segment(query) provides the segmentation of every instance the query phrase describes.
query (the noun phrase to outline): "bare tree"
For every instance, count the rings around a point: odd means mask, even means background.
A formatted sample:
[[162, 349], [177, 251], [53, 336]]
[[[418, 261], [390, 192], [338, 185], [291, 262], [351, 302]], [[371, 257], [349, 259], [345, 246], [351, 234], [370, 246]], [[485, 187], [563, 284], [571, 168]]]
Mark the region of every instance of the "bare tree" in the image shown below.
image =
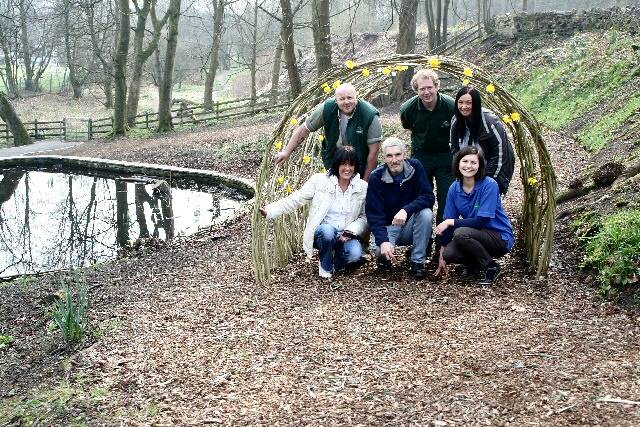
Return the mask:
[[280, 0], [282, 12], [281, 39], [282, 37], [284, 50], [285, 62], [290, 83], [291, 93], [294, 98], [302, 92], [302, 85], [299, 72], [296, 62], [293, 23], [293, 14], [290, 0]]
[[117, 0], [117, 14], [120, 18], [118, 21], [117, 41], [114, 60], [114, 82], [115, 86], [113, 135], [124, 135], [126, 132], [126, 117], [127, 81], [126, 77], [127, 67], [127, 59], [129, 47], [130, 35], [130, 13], [128, 0]]
[[105, 108], [113, 108], [113, 49], [116, 37], [113, 31], [115, 24], [115, 17], [112, 8], [114, 4], [110, 1], [105, 1], [95, 2], [91, 0], [80, 4], [85, 14], [90, 37], [93, 54], [101, 64], [101, 78], [97, 79], [102, 85], [105, 97]]
[[169, 16], [167, 27], [168, 31], [164, 63], [161, 82], [159, 88], [158, 128], [158, 132], [164, 132], [172, 130], [173, 126], [171, 116], [173, 73], [178, 40], [178, 34], [181, 4], [181, 0], [170, 0], [168, 11]]
[[225, 7], [231, 3], [227, 0], [214, 0], [213, 3], [214, 14], [213, 25], [213, 37], [211, 47], [208, 58], [208, 66], [205, 72], [204, 103], [204, 108], [211, 110], [213, 107], [213, 87], [219, 64], [219, 53], [223, 30]]
[[448, 25], [448, 19], [450, 0], [425, 0], [425, 16], [429, 37], [429, 48], [431, 49], [447, 41]]
[[[135, 126], [135, 116], [137, 115], [141, 86], [142, 77], [144, 65], [153, 52], [157, 49], [162, 31], [162, 29], [166, 23], [169, 16], [169, 11], [159, 20], [156, 13], [156, 0], [143, 0], [142, 7], [140, 7], [138, 0], [132, 0], [136, 14], [136, 25], [134, 29], [134, 37], [133, 44], [134, 52], [133, 57], [134, 61], [131, 73], [131, 78], [129, 84], [127, 99], [127, 120], [129, 128]], [[147, 46], [144, 47], [145, 34], [147, 33], [147, 21], [150, 15], [153, 27], [152, 34]]]
[[15, 14], [13, 5], [11, 1], [2, 1], [0, 4], [0, 49], [3, 55], [3, 62], [4, 68], [0, 69], [0, 77], [1, 77], [9, 97], [14, 98], [19, 95], [18, 81], [19, 56], [20, 50], [19, 40], [17, 36], [19, 29], [15, 22], [18, 20]]
[[[20, 31], [20, 40], [24, 71], [25, 81], [25, 89], [31, 91], [39, 91], [39, 82], [51, 59], [55, 40], [51, 32], [55, 26], [51, 25], [46, 16], [46, 9], [43, 4], [36, 10], [33, 4], [33, 0], [17, 0], [18, 20]], [[32, 35], [37, 41], [32, 41]], [[42, 13], [38, 15], [38, 11]]]
[[329, 0], [313, 0], [312, 7], [312, 26], [314, 43], [316, 60], [316, 69], [318, 77], [322, 74], [331, 67], [331, 46], [330, 33]]
[[66, 63], [69, 73], [69, 81], [72, 87], [74, 99], [79, 99], [82, 95], [83, 88], [89, 75], [95, 71], [94, 66], [95, 57], [90, 47], [91, 42], [84, 37], [87, 31], [87, 27], [83, 26], [79, 11], [71, 0], [63, 0], [62, 4], [64, 43], [64, 48]]
[[270, 103], [276, 103], [278, 98], [279, 85], [279, 81], [281, 61], [283, 50], [282, 38], [278, 38], [273, 60], [271, 76], [271, 80]]
[[[416, 42], [416, 20], [418, 5], [418, 0], [402, 0], [399, 18], [399, 29], [396, 53], [403, 54], [414, 53]], [[391, 99], [398, 101], [404, 98], [405, 86], [405, 79], [411, 73], [400, 73], [394, 77], [390, 93]]]

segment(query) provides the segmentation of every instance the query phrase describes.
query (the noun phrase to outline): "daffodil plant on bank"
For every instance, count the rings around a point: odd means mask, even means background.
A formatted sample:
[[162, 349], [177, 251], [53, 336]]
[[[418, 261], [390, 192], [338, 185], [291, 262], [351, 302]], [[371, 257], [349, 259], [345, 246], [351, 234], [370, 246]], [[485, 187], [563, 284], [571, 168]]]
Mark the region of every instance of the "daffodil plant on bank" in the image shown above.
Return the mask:
[[540, 277], [546, 272], [550, 258], [555, 216], [555, 197], [556, 179], [538, 122], [528, 111], [489, 74], [475, 65], [457, 58], [441, 56], [395, 55], [385, 58], [368, 61], [347, 60], [342, 64], [328, 70], [316, 80], [309, 83], [305, 90], [293, 102], [274, 131], [270, 142], [266, 148], [257, 182], [255, 206], [252, 217], [252, 259], [255, 277], [258, 282], [268, 281], [272, 267], [284, 265], [293, 252], [299, 245], [306, 215], [304, 210], [281, 218], [272, 226], [259, 215], [258, 207], [298, 189], [314, 172], [325, 171], [319, 154], [325, 136], [320, 132], [311, 133], [285, 163], [275, 166], [273, 160], [274, 151], [280, 151], [297, 127], [301, 125], [315, 106], [332, 96], [338, 86], [344, 82], [352, 83], [356, 88], [360, 98], [367, 99], [379, 93], [384, 93], [391, 84], [394, 75], [416, 68], [430, 68], [463, 84], [478, 88], [483, 95], [483, 103], [501, 117], [512, 135], [515, 148], [520, 164], [520, 176], [524, 191], [518, 236], [518, 241], [524, 250], [527, 259]]

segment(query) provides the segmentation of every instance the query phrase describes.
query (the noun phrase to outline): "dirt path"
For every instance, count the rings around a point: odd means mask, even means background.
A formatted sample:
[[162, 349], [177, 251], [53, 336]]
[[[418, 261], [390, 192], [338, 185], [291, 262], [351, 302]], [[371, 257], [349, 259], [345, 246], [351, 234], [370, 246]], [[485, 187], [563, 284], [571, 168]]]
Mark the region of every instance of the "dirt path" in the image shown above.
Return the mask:
[[[372, 261], [350, 276], [338, 276], [331, 283], [317, 277], [314, 265], [299, 257], [277, 273], [270, 285], [258, 286], [252, 279], [249, 255], [249, 221], [245, 218], [225, 227], [172, 243], [164, 251], [142, 250], [133, 257], [97, 267], [89, 275], [94, 321], [105, 334], [89, 347], [72, 356], [65, 377], [94, 398], [70, 400], [69, 416], [88, 416], [90, 425], [299, 425], [463, 425], [474, 424], [527, 425], [640, 425], [640, 405], [617, 403], [614, 398], [640, 401], [640, 318], [613, 305], [599, 303], [583, 277], [575, 272], [576, 255], [559, 243], [548, 279], [535, 281], [515, 254], [504, 259], [502, 283], [492, 288], [479, 288], [455, 278], [415, 282], [408, 274], [378, 274]], [[215, 169], [249, 177], [255, 172], [256, 154], [241, 156], [239, 163], [219, 155], [222, 143], [234, 143], [249, 134], [257, 138], [269, 134], [270, 123], [224, 131], [199, 132], [175, 139], [134, 145], [126, 140], [93, 147], [87, 143], [68, 154], [108, 157], [185, 165], [190, 158]], [[561, 186], [583, 166], [584, 153], [557, 135], [548, 135]], [[515, 185], [506, 202], [515, 213], [521, 190]], [[66, 373], [59, 367], [40, 375], [63, 379]], [[14, 391], [29, 387], [27, 380], [15, 378]], [[22, 364], [38, 370], [37, 360], [22, 360]], [[8, 397], [6, 383], [0, 389]]]

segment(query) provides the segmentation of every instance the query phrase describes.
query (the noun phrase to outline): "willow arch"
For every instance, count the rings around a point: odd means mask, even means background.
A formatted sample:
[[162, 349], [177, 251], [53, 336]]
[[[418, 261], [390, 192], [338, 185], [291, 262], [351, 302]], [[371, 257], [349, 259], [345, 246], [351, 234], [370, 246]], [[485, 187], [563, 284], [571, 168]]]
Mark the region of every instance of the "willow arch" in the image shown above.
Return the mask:
[[539, 122], [511, 94], [502, 87], [486, 72], [476, 65], [454, 57], [413, 55], [397, 55], [358, 64], [349, 60], [342, 66], [334, 67], [309, 84], [304, 92], [296, 98], [274, 131], [270, 140], [266, 145], [257, 182], [255, 203], [252, 213], [252, 261], [255, 278], [259, 282], [269, 281], [272, 268], [285, 265], [292, 254], [299, 247], [306, 214], [305, 209], [281, 217], [271, 224], [262, 218], [258, 210], [264, 204], [284, 196], [298, 188], [314, 173], [323, 168], [320, 156], [320, 145], [324, 137], [321, 130], [311, 134], [291, 156], [287, 163], [276, 166], [273, 162], [273, 156], [288, 140], [291, 134], [317, 104], [332, 96], [335, 89], [340, 82], [352, 83], [358, 91], [360, 97], [366, 99], [390, 86], [393, 76], [406, 71], [409, 67], [431, 68], [478, 88], [483, 95], [483, 103], [503, 118], [513, 137], [513, 141], [520, 164], [520, 177], [524, 189], [521, 218], [519, 224], [518, 241], [523, 246], [527, 260], [540, 277], [546, 273], [549, 265], [555, 219], [555, 202], [556, 178], [549, 155], [543, 140]]

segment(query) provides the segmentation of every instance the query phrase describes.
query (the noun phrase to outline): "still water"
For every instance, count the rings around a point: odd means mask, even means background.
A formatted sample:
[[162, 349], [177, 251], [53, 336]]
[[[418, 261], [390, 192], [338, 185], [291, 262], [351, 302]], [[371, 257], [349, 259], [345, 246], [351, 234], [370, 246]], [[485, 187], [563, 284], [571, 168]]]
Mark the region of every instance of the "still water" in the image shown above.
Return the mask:
[[0, 170], [0, 276], [5, 276], [89, 265], [116, 257], [118, 249], [140, 238], [152, 237], [169, 240], [177, 236], [188, 235], [210, 225], [212, 221], [230, 215], [247, 196], [223, 186], [201, 188], [197, 191], [184, 187], [195, 186], [177, 182], [171, 182], [147, 177], [115, 178], [35, 171], [11, 170]]

